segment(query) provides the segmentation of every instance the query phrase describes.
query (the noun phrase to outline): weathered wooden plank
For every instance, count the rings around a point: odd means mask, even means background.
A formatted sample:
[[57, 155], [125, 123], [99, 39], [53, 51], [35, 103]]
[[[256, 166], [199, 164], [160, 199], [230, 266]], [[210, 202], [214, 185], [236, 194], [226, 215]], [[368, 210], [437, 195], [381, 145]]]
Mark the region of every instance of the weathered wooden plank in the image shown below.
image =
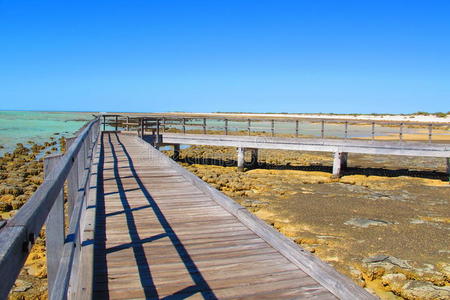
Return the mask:
[[369, 154], [399, 155], [414, 156], [445, 157], [450, 157], [450, 146], [447, 144], [434, 144], [419, 142], [410, 142], [372, 141], [340, 139], [318, 139], [296, 138], [267, 137], [255, 136], [206, 135], [198, 134], [188, 134], [182, 135], [174, 133], [165, 133], [163, 136], [164, 143], [175, 143], [191, 145], [200, 145], [221, 146], [250, 148], [306, 151], [343, 152]]
[[[372, 295], [356, 285], [347, 278], [339, 273], [327, 264], [321, 261], [316, 257], [307, 251], [303, 249], [249, 212], [244, 208], [225, 195], [219, 192], [208, 185], [197, 177], [180, 166], [176, 162], [169, 161], [167, 162], [173, 170], [176, 170], [197, 187], [215, 200], [219, 204], [239, 219], [243, 223], [292, 262], [311, 276], [335, 295], [344, 299], [355, 297], [359, 299], [374, 299]], [[165, 158], [163, 154], [158, 152], [149, 145], [138, 139], [151, 152], [153, 156], [161, 160]]]
[[[64, 189], [62, 188], [55, 201], [50, 211], [46, 221], [46, 246], [47, 268], [47, 272], [49, 297], [51, 297], [51, 291], [53, 287], [61, 256], [64, 243], [65, 232], [64, 199]], [[55, 170], [54, 169], [58, 162], [62, 159], [62, 154], [50, 156], [44, 157], [44, 172], [46, 178]]]
[[98, 140], [102, 136], [98, 136], [96, 143], [96, 149], [93, 151], [94, 155], [91, 167], [91, 176], [89, 180], [89, 187], [88, 189], [89, 193], [86, 202], [87, 205], [85, 215], [85, 223], [84, 228], [81, 228], [82, 232], [81, 239], [82, 247], [78, 277], [78, 284], [77, 289], [74, 290], [72, 295], [73, 299], [92, 299], [94, 270], [94, 241], [96, 224], [95, 215], [96, 217], [97, 184], [99, 168], [100, 148], [98, 145]]

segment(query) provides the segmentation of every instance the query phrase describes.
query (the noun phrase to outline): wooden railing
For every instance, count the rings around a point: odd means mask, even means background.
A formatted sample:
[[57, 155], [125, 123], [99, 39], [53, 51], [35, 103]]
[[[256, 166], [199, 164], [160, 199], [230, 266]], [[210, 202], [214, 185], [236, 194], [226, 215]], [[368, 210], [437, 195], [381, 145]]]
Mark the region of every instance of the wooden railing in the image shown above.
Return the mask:
[[[88, 186], [91, 173], [91, 163], [100, 131], [100, 119], [96, 118], [88, 123], [79, 133], [77, 137], [68, 141], [68, 148], [65, 154], [47, 156], [44, 160], [44, 169], [45, 177], [43, 182], [32, 196], [18, 212], [0, 228], [0, 299], [6, 298], [18, 275], [24, 263], [45, 222], [46, 224], [46, 240], [48, 283], [49, 299], [67, 299], [71, 280], [76, 281], [71, 274], [77, 274], [79, 263], [81, 247], [81, 225], [86, 202], [85, 200], [89, 192]], [[67, 212], [69, 223], [66, 232], [65, 219], [64, 190], [65, 182], [67, 182]]]
[[265, 118], [231, 117], [227, 118], [215, 116], [205, 117], [183, 117], [163, 116], [140, 117], [121, 115], [103, 115], [103, 126], [104, 130], [108, 128], [115, 131], [122, 130], [133, 130], [151, 132], [160, 129], [162, 133], [169, 131], [176, 131], [182, 133], [218, 134], [231, 135], [238, 134], [276, 136], [283, 136], [317, 138], [340, 138], [349, 139], [362, 137], [374, 140], [381, 136], [390, 136], [393, 140], [404, 141], [409, 138], [405, 138], [406, 131], [414, 127], [420, 127], [420, 133], [416, 130], [413, 136], [421, 136], [419, 140], [433, 142], [436, 131], [447, 131], [450, 126], [450, 122], [433, 123], [402, 121], [358, 120], [319, 118]]

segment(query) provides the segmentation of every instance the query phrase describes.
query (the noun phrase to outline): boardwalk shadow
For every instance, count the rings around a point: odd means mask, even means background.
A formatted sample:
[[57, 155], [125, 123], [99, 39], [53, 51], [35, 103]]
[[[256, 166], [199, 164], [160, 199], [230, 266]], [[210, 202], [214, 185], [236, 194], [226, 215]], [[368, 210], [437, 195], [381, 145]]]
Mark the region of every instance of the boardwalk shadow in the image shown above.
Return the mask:
[[[362, 167], [349, 167], [343, 170], [343, 175], [360, 175], [373, 176], [396, 177], [405, 176], [432, 179], [436, 179], [444, 181], [448, 181], [448, 176], [445, 172], [412, 170], [406, 169], [390, 169], [384, 168]], [[295, 166], [287, 164], [273, 164], [261, 162], [246, 162], [245, 166], [248, 170], [257, 169], [280, 170], [316, 171], [332, 173], [332, 166], [315, 165], [305, 166]], [[190, 164], [213, 165], [227, 167], [233, 167], [237, 165], [237, 161], [229, 159], [225, 160], [221, 159], [209, 158], [186, 157], [179, 159], [179, 161]]]
[[[141, 180], [135, 168], [131, 157], [117, 134], [105, 134], [104, 139], [108, 138], [108, 143], [112, 153], [114, 174], [119, 196], [123, 207], [122, 211], [117, 212], [105, 215], [105, 211], [103, 191], [102, 187], [102, 195], [98, 196], [97, 221], [99, 225], [96, 231], [96, 239], [99, 238], [96, 246], [99, 259], [95, 264], [105, 271], [98, 274], [97, 280], [107, 282], [107, 266], [106, 257], [107, 253], [111, 253], [127, 249], [132, 249], [138, 268], [140, 281], [144, 291], [146, 299], [159, 299], [160, 297], [154, 282], [153, 275], [144, 250], [144, 244], [152, 242], [162, 238], [169, 238], [173, 247], [177, 252], [180, 258], [193, 281], [194, 285], [188, 286], [164, 298], [165, 299], [183, 299], [193, 295], [199, 293], [206, 299], [217, 299], [213, 292], [199, 270], [177, 235]], [[105, 218], [123, 213], [126, 217], [128, 231], [131, 242], [108, 248], [105, 247]], [[148, 202], [148, 205], [136, 208], [131, 208], [127, 198], [126, 191], [119, 173], [118, 160], [118, 152], [125, 156], [126, 162], [132, 175], [127, 177], [135, 180], [141, 192]], [[146, 238], [140, 238], [133, 212], [138, 210], [150, 208], [152, 209], [158, 221], [163, 229], [162, 233]], [[115, 139], [114, 144], [111, 138]]]

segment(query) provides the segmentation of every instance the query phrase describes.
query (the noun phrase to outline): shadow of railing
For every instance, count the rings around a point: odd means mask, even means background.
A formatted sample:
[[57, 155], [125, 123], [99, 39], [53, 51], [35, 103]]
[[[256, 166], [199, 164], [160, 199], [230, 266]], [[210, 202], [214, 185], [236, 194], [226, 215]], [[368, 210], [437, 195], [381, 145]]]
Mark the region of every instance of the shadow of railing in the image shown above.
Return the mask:
[[[147, 299], [158, 299], [159, 297], [151, 272], [151, 266], [148, 262], [143, 247], [145, 243], [149, 243], [168, 236], [195, 285], [188, 286], [164, 298], [167, 299], [183, 299], [193, 295], [199, 293], [206, 299], [217, 299], [210, 287], [192, 259], [188, 252], [174, 231], [158, 205], [152, 197], [141, 180], [134, 166], [133, 160], [117, 134], [104, 133], [104, 139], [107, 135], [109, 146], [113, 155], [114, 175], [118, 190], [118, 194], [124, 210], [106, 215], [105, 216], [104, 199], [104, 194], [100, 195], [98, 202], [97, 215], [97, 220], [100, 226], [96, 230], [96, 235], [100, 240], [104, 241], [105, 232], [101, 233], [102, 227], [105, 231], [105, 218], [115, 215], [124, 213], [126, 217], [129, 235], [131, 239], [130, 243], [123, 244], [110, 248], [106, 248], [104, 242], [99, 241], [97, 244], [97, 253], [100, 257], [98, 263], [104, 262], [104, 272], [97, 274], [100, 278], [107, 279], [106, 254], [131, 248], [134, 254], [144, 292]], [[116, 153], [123, 152], [126, 158], [129, 169], [139, 188], [145, 198], [149, 204], [138, 208], [131, 208], [127, 198], [126, 191], [119, 173], [118, 158]], [[165, 232], [149, 237], [140, 239], [133, 213], [132, 212], [150, 207]], [[115, 139], [121, 149], [114, 145], [111, 136]], [[101, 185], [102, 193], [103, 193], [103, 185], [99, 183], [99, 189]], [[120, 167], [122, 171], [125, 168]]]
[[[384, 177], [396, 177], [405, 176], [429, 179], [436, 179], [444, 181], [448, 181], [448, 176], [445, 172], [433, 171], [401, 169], [392, 169], [369, 167], [347, 167], [342, 172], [342, 176], [349, 175], [383, 176]], [[255, 169], [278, 170], [318, 171], [332, 173], [332, 166], [315, 165], [303, 166], [296, 166], [288, 164], [276, 164], [261, 162], [250, 161], [245, 163], [244, 166], [249, 170]], [[233, 167], [237, 165], [237, 161], [232, 159], [203, 158], [195, 157], [185, 157], [178, 160], [178, 161], [189, 164], [210, 165], [229, 167]]]

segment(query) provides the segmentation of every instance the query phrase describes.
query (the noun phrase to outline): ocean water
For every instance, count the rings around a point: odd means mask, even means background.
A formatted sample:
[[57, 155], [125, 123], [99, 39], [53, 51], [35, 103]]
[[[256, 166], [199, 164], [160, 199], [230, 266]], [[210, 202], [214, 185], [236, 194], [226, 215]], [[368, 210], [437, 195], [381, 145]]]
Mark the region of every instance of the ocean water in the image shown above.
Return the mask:
[[33, 141], [37, 143], [42, 143], [49, 140], [52, 135], [56, 139], [62, 136], [69, 137], [71, 136], [88, 121], [93, 118], [93, 113], [77, 112], [52, 112], [30, 111], [0, 111], [0, 145], [5, 148], [0, 149], [0, 156], [15, 149], [17, 143], [22, 143], [26, 146], [28, 141]]

